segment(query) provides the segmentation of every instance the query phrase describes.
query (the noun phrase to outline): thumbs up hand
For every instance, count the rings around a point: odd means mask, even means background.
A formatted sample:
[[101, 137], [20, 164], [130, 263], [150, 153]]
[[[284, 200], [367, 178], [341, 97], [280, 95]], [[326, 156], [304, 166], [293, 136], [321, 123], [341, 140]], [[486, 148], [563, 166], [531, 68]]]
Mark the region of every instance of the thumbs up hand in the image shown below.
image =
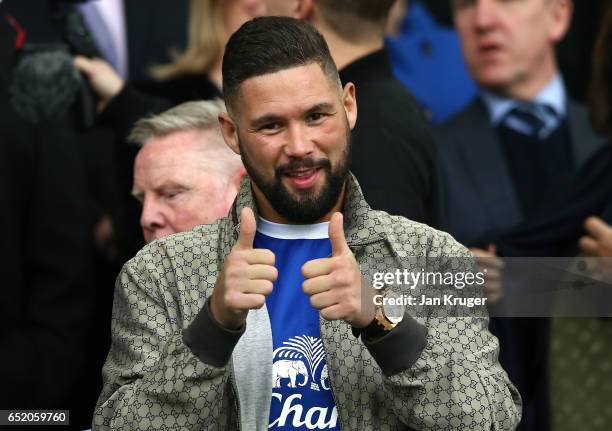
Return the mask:
[[329, 223], [329, 237], [332, 248], [332, 257], [312, 260], [302, 266], [302, 273], [304, 277], [303, 290], [310, 298], [311, 305], [320, 311], [322, 317], [328, 320], [343, 320], [357, 328], [367, 327], [372, 321], [375, 314], [373, 298], [373, 290], [369, 284], [363, 282], [359, 266], [346, 241], [343, 228], [343, 217], [341, 213], [334, 213]]
[[253, 249], [253, 243], [256, 232], [256, 223], [253, 211], [249, 208], [244, 208], [241, 213], [241, 221], [239, 238], [224, 262], [223, 267], [217, 279], [210, 302], [210, 309], [215, 320], [222, 326], [228, 329], [239, 329], [245, 324], [248, 311], [252, 309], [259, 309], [264, 305], [266, 297], [272, 292], [273, 284], [279, 275], [274, 265], [275, 261], [275, 256], [272, 251], [265, 249]]

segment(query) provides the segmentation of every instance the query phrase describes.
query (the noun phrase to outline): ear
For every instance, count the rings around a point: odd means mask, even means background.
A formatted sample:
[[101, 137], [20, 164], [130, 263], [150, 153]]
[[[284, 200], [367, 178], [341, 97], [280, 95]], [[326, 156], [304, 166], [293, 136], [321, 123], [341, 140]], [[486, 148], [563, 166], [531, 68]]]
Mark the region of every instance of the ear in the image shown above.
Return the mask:
[[227, 112], [220, 113], [218, 118], [220, 126], [221, 133], [226, 144], [234, 153], [240, 155], [240, 150], [238, 140], [237, 132], [237, 128], [234, 121]]
[[563, 39], [569, 28], [573, 12], [573, 4], [572, 0], [552, 0], [553, 4], [550, 5], [553, 24], [551, 30], [550, 35], [552, 42], [556, 43]]
[[349, 82], [345, 86], [343, 90], [343, 94], [342, 98], [343, 104], [347, 117], [351, 131], [353, 129], [356, 123], [357, 119], [357, 110], [356, 89], [354, 84]]
[[300, 19], [310, 21], [313, 14], [314, 2], [316, 0], [297, 0], [296, 8], [294, 17]]

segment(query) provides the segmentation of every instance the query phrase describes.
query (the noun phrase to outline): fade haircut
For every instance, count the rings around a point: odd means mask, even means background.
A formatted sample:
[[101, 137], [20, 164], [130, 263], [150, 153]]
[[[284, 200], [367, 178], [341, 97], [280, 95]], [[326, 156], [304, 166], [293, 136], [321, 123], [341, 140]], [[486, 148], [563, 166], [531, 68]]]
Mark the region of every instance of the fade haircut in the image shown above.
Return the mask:
[[340, 92], [341, 86], [337, 69], [324, 38], [314, 27], [303, 21], [287, 17], [258, 17], [244, 24], [229, 39], [224, 54], [222, 68], [224, 98], [229, 112], [235, 112], [239, 102], [240, 86], [247, 79], [301, 66], [306, 66], [317, 62], [332, 85], [338, 85]]
[[321, 11], [322, 17], [335, 33], [342, 38], [350, 42], [358, 42], [376, 37], [383, 37], [388, 16], [396, 0], [315, 0]]

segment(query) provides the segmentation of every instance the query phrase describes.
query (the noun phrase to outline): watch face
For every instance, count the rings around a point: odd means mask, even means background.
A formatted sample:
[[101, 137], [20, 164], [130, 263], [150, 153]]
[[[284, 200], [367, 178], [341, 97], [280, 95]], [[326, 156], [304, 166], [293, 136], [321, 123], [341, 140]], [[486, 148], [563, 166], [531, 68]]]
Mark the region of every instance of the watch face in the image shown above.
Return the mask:
[[385, 316], [390, 322], [394, 324], [398, 324], [403, 318], [405, 310], [401, 296], [390, 290], [388, 290], [384, 295], [383, 312]]

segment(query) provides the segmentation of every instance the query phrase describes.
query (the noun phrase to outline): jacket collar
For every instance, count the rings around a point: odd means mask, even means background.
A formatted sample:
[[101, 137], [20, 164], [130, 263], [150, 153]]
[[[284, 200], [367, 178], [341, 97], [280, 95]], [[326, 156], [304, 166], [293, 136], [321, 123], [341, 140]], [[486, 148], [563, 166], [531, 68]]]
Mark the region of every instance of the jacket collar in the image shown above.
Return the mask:
[[[386, 235], [382, 223], [364, 199], [360, 186], [353, 174], [348, 174], [345, 197], [343, 208], [345, 236], [350, 247], [355, 247], [386, 239]], [[224, 245], [229, 245], [229, 249], [224, 250], [228, 253], [236, 242], [240, 230], [239, 217], [243, 207], [249, 207], [254, 211], [255, 219], [258, 220], [258, 209], [252, 191], [250, 179], [246, 176], [242, 182], [235, 201], [226, 220], [225, 236], [222, 240]]]

